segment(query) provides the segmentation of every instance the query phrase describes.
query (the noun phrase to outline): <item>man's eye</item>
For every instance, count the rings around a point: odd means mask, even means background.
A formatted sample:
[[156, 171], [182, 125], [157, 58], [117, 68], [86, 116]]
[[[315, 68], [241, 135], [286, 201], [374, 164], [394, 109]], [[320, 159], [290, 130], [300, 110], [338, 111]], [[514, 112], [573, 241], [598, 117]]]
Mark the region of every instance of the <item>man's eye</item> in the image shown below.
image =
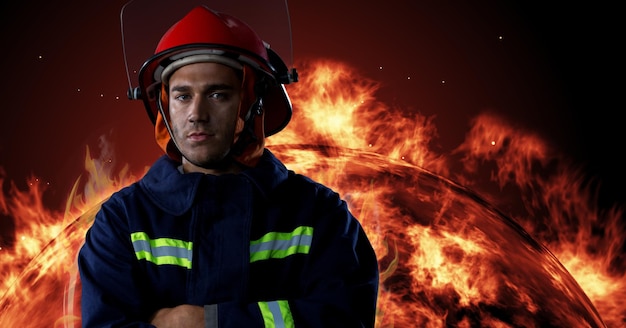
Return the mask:
[[176, 95], [174, 99], [181, 101], [182, 101], [186, 100], [190, 98], [189, 95], [185, 94], [179, 94], [181, 95]]
[[231, 99], [231, 93], [225, 92], [217, 92], [209, 95], [209, 98], [215, 101], [223, 102], [228, 101]]

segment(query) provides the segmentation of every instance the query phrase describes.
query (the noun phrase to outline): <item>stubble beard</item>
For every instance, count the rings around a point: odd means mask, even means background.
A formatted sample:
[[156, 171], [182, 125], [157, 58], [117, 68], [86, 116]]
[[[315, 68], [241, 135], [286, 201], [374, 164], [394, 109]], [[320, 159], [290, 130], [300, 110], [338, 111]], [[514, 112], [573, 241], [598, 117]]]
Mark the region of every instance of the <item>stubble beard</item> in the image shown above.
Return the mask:
[[[213, 170], [222, 170], [227, 168], [232, 164], [234, 160], [231, 154], [231, 147], [226, 147], [218, 152], [210, 152], [205, 155], [201, 155], [195, 154], [193, 147], [179, 147], [185, 144], [180, 142], [180, 140], [185, 140], [185, 134], [182, 130], [174, 129], [173, 134], [177, 136], [177, 147], [183, 158], [183, 159], [197, 167]], [[208, 147], [205, 145], [200, 145], [196, 147]]]

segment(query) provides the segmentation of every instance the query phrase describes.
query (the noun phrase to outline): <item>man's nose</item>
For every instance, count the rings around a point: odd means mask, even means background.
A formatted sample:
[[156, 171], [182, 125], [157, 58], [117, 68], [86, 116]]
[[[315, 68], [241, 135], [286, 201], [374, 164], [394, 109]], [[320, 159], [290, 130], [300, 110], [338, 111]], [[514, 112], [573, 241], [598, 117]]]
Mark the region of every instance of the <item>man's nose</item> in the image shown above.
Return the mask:
[[201, 97], [196, 97], [195, 100], [190, 107], [188, 117], [189, 122], [208, 122], [210, 118], [209, 104], [208, 100]]

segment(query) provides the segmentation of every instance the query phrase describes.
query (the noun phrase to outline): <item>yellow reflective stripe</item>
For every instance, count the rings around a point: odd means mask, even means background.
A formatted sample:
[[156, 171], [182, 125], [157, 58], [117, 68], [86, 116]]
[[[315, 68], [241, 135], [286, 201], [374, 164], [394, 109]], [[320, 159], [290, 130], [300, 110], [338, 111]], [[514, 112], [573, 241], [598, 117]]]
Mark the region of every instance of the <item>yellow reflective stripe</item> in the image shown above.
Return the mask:
[[291, 239], [295, 235], [311, 235], [312, 237], [313, 231], [313, 227], [307, 226], [301, 226], [296, 228], [291, 232], [270, 232], [266, 234], [258, 240], [252, 242], [252, 244], [257, 244], [270, 241], [277, 240], [287, 240]]
[[191, 261], [185, 259], [172, 256], [161, 256], [155, 257], [150, 253], [146, 251], [140, 251], [135, 253], [138, 260], [144, 259], [155, 264], [160, 265], [175, 265], [187, 268], [187, 269], [191, 269]]
[[308, 254], [310, 249], [313, 233], [313, 228], [308, 226], [296, 227], [292, 232], [270, 232], [261, 237], [261, 238], [250, 243], [250, 262], [251, 262], [273, 258], [283, 258], [297, 253]]
[[140, 260], [144, 259], [158, 265], [175, 265], [191, 269], [192, 261], [192, 255], [193, 243], [176, 239], [164, 238], [150, 239], [146, 232], [136, 232], [131, 234], [131, 238], [137, 259]]
[[279, 301], [263, 302], [257, 302], [264, 322], [264, 328], [294, 328], [295, 325], [288, 301], [284, 300], [277, 300]]
[[284, 250], [267, 250], [251, 253], [250, 262], [255, 262], [261, 260], [266, 260], [271, 258], [274, 259], [280, 259], [298, 253], [304, 254], [308, 254], [311, 246], [294, 246]]

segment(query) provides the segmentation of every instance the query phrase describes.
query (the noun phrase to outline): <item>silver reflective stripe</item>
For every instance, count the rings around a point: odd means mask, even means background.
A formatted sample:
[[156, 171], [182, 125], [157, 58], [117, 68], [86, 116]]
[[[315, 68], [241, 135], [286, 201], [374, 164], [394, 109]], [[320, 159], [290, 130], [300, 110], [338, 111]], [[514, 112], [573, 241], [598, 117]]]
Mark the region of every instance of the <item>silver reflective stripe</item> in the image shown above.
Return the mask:
[[294, 328], [295, 324], [291, 312], [288, 301], [284, 300], [277, 300], [279, 301], [263, 302], [257, 302], [264, 322], [264, 328]]
[[268, 233], [259, 239], [251, 242], [250, 249], [250, 262], [262, 260], [282, 258], [298, 253], [305, 254], [309, 253], [313, 235], [313, 228], [308, 226], [296, 227], [292, 232], [272, 232]]
[[212, 304], [208, 305], [204, 305], [204, 313], [205, 317], [204, 322], [205, 322], [204, 327], [207, 328], [217, 328], [219, 327], [218, 316], [218, 305], [216, 304]]
[[137, 259], [140, 260], [144, 259], [157, 265], [175, 265], [191, 269], [193, 244], [192, 242], [169, 238], [162, 238], [152, 239], [144, 232], [136, 232], [131, 234], [131, 238]]

